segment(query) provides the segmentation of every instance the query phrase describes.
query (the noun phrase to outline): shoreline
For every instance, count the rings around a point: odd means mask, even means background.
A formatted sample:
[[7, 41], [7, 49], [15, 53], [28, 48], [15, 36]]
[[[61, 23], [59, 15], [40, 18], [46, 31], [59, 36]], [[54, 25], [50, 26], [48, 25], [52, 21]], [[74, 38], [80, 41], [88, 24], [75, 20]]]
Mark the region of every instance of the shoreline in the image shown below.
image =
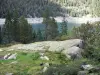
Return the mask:
[[[80, 24], [90, 22], [90, 23], [93, 22], [100, 21], [100, 17], [96, 18], [85, 17], [79, 18], [81, 17], [66, 17], [66, 20], [69, 22], [71, 22]], [[35, 24], [42, 23], [43, 22], [43, 18], [25, 18], [27, 19], [29, 24]], [[58, 22], [62, 22], [63, 18], [64, 17], [55, 17], [55, 20]], [[5, 18], [0, 18], [0, 25], [3, 25], [5, 22]]]

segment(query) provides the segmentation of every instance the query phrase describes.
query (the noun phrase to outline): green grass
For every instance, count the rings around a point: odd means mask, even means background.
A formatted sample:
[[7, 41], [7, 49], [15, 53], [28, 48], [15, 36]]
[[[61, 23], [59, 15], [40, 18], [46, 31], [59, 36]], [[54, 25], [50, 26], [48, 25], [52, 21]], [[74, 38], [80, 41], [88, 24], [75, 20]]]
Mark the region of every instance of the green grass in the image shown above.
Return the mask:
[[[60, 61], [66, 61], [67, 63], [67, 60], [63, 59], [63, 56], [61, 60], [60, 56], [62, 54], [59, 53], [47, 52], [44, 54], [50, 58], [50, 60], [49, 61], [45, 60], [42, 60], [38, 57], [40, 57], [38, 52], [28, 52], [14, 51], [6, 52], [8, 51], [4, 51], [0, 53], [0, 55], [4, 55], [8, 53], [17, 53], [18, 55], [17, 54], [17, 59], [15, 60], [0, 60], [0, 75], [5, 75], [7, 73], [14, 73], [18, 75], [26, 75], [30, 74], [31, 75], [35, 75], [40, 72], [42, 72], [40, 71], [44, 68], [43, 67], [39, 65], [42, 63], [46, 63], [49, 62], [47, 63], [58, 64], [62, 64], [62, 62]], [[10, 64], [15, 61], [16, 61], [18, 62], [14, 64]], [[64, 57], [65, 59], [65, 56]]]
[[[0, 60], [0, 75], [5, 75], [7, 73], [14, 73], [14, 75], [42, 75], [40, 74], [43, 68], [44, 67], [39, 65], [42, 63], [47, 63], [47, 62], [51, 64], [53, 65], [51, 66], [58, 65], [70, 65], [71, 67], [75, 66], [73, 67], [78, 67], [76, 66], [80, 67], [80, 64], [85, 61], [86, 62], [89, 64], [96, 65], [97, 65], [96, 62], [94, 62], [91, 60], [84, 58], [83, 58], [79, 60], [72, 61], [72, 60], [66, 58], [66, 56], [58, 52], [50, 52], [46, 51], [45, 54], [45, 55], [49, 57], [50, 60], [49, 61], [45, 60], [41, 60], [38, 52], [28, 51], [23, 52], [21, 51], [2, 51], [4, 52], [0, 52], [0, 55], [4, 55], [8, 53], [17, 53], [18, 55], [17, 54], [17, 59], [15, 60]], [[17, 63], [13, 63], [12, 65], [12, 62], [14, 62], [17, 61]], [[79, 65], [74, 65], [77, 64]]]

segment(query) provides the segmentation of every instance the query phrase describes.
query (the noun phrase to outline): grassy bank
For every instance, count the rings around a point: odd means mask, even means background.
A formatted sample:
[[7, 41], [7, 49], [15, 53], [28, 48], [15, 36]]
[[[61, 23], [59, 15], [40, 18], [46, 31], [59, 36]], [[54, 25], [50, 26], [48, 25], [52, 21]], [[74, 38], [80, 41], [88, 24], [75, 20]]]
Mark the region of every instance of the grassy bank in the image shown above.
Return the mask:
[[38, 52], [26, 52], [16, 51], [12, 51], [6, 52], [8, 51], [2, 51], [4, 52], [0, 52], [0, 56], [7, 55], [5, 54], [12, 53], [17, 53], [17, 59], [15, 60], [0, 60], [0, 75], [5, 75], [7, 73], [14, 73], [14, 75], [29, 75], [27, 74], [31, 75], [35, 75], [38, 74], [42, 71], [43, 67], [44, 66], [40, 66], [41, 63], [51, 63], [52, 65], [65, 63], [66, 65], [67, 61], [64, 55], [63, 55], [59, 53], [46, 52], [45, 55], [49, 57], [50, 60], [46, 61], [48, 60], [44, 60], [40, 59], [40, 56]]

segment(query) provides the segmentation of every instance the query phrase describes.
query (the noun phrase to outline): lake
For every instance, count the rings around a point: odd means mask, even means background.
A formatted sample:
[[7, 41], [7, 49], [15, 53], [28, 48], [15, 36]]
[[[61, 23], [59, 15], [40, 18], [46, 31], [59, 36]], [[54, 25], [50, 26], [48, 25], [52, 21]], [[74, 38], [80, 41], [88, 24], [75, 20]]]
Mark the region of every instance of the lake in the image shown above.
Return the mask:
[[[77, 17], [66, 17], [66, 19], [68, 22], [68, 30], [71, 30], [75, 25], [76, 27], [79, 26], [83, 23], [90, 22], [100, 21], [100, 17], [96, 18], [92, 18], [84, 17], [81, 18]], [[44, 25], [41, 23], [43, 22], [43, 18], [26, 18], [29, 24], [31, 24], [34, 30], [38, 30], [39, 29], [44, 30]], [[60, 32], [60, 23], [62, 22], [63, 18], [64, 17], [55, 17], [55, 19], [58, 25], [58, 29]], [[5, 22], [5, 18], [0, 18], [0, 25], [3, 25]]]
[[[35, 23], [37, 24], [32, 24], [33, 30], [37, 31], [39, 29], [43, 31], [45, 26], [44, 24], [40, 23]], [[70, 22], [67, 23], [68, 29], [68, 30], [72, 30], [74, 26], [76, 27], [81, 25], [76, 23]], [[60, 31], [61, 27], [61, 23], [63, 22], [57, 22], [58, 27], [58, 31]]]

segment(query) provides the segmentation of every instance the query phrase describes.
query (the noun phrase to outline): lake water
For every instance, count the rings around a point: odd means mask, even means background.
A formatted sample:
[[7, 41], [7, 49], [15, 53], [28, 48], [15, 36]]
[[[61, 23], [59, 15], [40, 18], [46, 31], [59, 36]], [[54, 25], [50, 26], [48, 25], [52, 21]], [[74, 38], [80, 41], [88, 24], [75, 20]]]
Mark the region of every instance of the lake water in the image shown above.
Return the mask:
[[[68, 29], [71, 30], [75, 25], [76, 27], [81, 25], [82, 23], [91, 22], [100, 21], [100, 17], [96, 18], [89, 18], [85, 17], [81, 18], [77, 17], [66, 17], [66, 19], [68, 22]], [[44, 30], [44, 25], [42, 24], [43, 20], [43, 18], [26, 18], [29, 24], [31, 24], [34, 30], [38, 30], [39, 29]], [[58, 30], [60, 30], [60, 23], [62, 22], [63, 18], [61, 17], [55, 17], [55, 19], [58, 25]], [[3, 25], [5, 22], [5, 18], [0, 18], [0, 25]]]
[[[45, 25], [41, 23], [35, 23], [37, 24], [32, 24], [33, 29], [36, 31], [39, 29], [42, 30], [44, 30]], [[80, 26], [80, 24], [71, 22], [68, 22], [67, 27], [68, 25], [68, 30], [72, 30], [75, 25], [75, 27]], [[58, 27], [59, 32], [61, 28], [61, 22], [59, 22], [57, 23]]]

